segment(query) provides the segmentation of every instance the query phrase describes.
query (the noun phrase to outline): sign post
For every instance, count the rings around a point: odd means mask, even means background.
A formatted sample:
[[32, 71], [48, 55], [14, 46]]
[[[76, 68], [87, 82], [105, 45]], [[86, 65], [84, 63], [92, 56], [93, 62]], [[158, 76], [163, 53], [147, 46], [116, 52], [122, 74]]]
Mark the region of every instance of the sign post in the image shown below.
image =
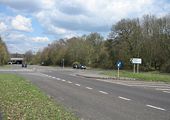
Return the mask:
[[133, 67], [134, 74], [135, 72], [136, 64], [134, 64], [134, 69]]
[[131, 64], [134, 64], [134, 68], [133, 69], [134, 73], [136, 73], [136, 64], [137, 66], [137, 73], [139, 73], [139, 65], [142, 64], [142, 59], [140, 58], [132, 58], [129, 60], [133, 63]]
[[119, 67], [118, 69], [118, 79], [119, 77]]
[[120, 60], [119, 59], [116, 63], [116, 65], [118, 72], [117, 77], [119, 78], [120, 74], [120, 70], [119, 72], [120, 68], [124, 67], [123, 66], [123, 62]]
[[62, 59], [63, 65], [63, 70], [64, 68], [64, 58]]

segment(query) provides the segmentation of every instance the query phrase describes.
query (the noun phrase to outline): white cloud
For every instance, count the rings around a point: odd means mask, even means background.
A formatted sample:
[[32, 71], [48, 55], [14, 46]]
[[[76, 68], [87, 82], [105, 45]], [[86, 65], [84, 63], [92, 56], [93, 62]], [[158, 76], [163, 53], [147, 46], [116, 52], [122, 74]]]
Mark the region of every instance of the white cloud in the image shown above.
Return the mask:
[[49, 42], [49, 39], [46, 37], [35, 37], [31, 39], [33, 40], [31, 41], [36, 42]]
[[7, 30], [7, 27], [5, 23], [1, 22], [0, 23], [0, 32], [3, 32]]
[[29, 18], [23, 17], [25, 16], [18, 15], [12, 20], [11, 24], [14, 29], [22, 31], [30, 32], [34, 29], [32, 29], [31, 19]]
[[[31, 48], [35, 47], [40, 49], [41, 45], [40, 44], [46, 45], [49, 40], [48, 37], [53, 38], [69, 38], [75, 36], [80, 36], [84, 34], [87, 34], [91, 32], [98, 32], [105, 36], [109, 33], [111, 26], [121, 19], [124, 18], [132, 18], [141, 17], [145, 14], [152, 14], [158, 16], [163, 16], [170, 13], [170, 2], [167, 0], [159, 0], [161, 1], [155, 0], [85, 0], [87, 1], [79, 0], [32, 0], [34, 1], [26, 0], [0, 0], [0, 4], [6, 6], [7, 10], [0, 14], [0, 26], [0, 31], [5, 30], [11, 35], [7, 36], [10, 37], [8, 41], [12, 44], [15, 44], [20, 49], [24, 50], [30, 47]], [[12, 17], [7, 15], [2, 19], [1, 14], [8, 14], [11, 9], [11, 15], [17, 15], [16, 17]], [[31, 32], [32, 33], [26, 33], [21, 31]], [[33, 33], [33, 28], [37, 30]], [[47, 37], [41, 37], [45, 35]]]
[[[65, 0], [59, 1], [57, 0], [52, 2], [51, 9], [45, 10], [43, 9], [37, 13], [35, 15], [39, 21], [44, 27], [48, 31], [47, 33], [63, 34], [73, 32], [108, 32], [113, 24], [119, 20], [123, 18], [129, 18], [140, 17], [144, 15], [144, 14], [158, 14], [158, 11], [163, 12], [159, 9], [162, 9], [157, 7], [159, 5], [155, 4], [155, 0], [122, 0], [116, 1], [118, 0], [86, 0], [86, 2], [81, 0]], [[158, 9], [155, 13], [154, 12], [154, 8]]]

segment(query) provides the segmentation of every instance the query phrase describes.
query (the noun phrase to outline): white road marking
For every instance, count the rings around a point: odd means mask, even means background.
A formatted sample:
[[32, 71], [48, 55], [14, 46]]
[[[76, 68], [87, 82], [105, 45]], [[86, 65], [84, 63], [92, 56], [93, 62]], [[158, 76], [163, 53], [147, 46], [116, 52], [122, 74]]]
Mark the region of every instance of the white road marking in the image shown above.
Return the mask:
[[82, 86], [79, 84], [74, 84], [77, 86]]
[[41, 73], [40, 74], [48, 77], [48, 75]]
[[167, 111], [165, 109], [151, 105], [147, 105], [145, 106], [149, 107], [160, 110], [165, 111]]
[[67, 80], [62, 79], [63, 83], [64, 82]]
[[86, 87], [87, 89], [92, 90], [94, 88], [88, 87]]
[[156, 88], [156, 90], [168, 91], [170, 90], [170, 89], [166, 89], [160, 88]]
[[103, 94], [107, 94], [109, 93], [102, 91], [98, 91]]
[[169, 93], [170, 93], [170, 91], [164, 91], [162, 92]]
[[119, 96], [118, 98], [129, 101], [132, 100], [124, 97], [123, 97]]
[[70, 81], [66, 81], [71, 84], [73, 82]]
[[55, 79], [57, 78], [53, 77], [51, 78]]
[[58, 80], [62, 80], [60, 78], [56, 78]]

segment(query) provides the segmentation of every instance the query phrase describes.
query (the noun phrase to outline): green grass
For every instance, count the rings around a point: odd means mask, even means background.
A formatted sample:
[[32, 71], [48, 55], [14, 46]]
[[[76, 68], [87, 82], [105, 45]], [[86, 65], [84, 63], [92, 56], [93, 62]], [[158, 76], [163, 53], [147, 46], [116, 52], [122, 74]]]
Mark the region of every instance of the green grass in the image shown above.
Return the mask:
[[[120, 71], [120, 77], [134, 78], [136, 79], [148, 81], [159, 81], [166, 82], [170, 83], [170, 74], [165, 74], [157, 72], [150, 72], [134, 73], [129, 71], [121, 70]], [[116, 77], [117, 75], [117, 70], [105, 70], [107, 71], [102, 71], [102, 74]]]
[[3, 113], [3, 119], [6, 120], [54, 120], [75, 120], [79, 119], [75, 117], [72, 113], [67, 111], [60, 105], [59, 105], [53, 100], [48, 97], [43, 93], [36, 87], [22, 78], [22, 77], [12, 74], [0, 74], [0, 112]]
[[2, 65], [1, 64], [0, 69], [6, 69], [11, 68], [11, 65]]

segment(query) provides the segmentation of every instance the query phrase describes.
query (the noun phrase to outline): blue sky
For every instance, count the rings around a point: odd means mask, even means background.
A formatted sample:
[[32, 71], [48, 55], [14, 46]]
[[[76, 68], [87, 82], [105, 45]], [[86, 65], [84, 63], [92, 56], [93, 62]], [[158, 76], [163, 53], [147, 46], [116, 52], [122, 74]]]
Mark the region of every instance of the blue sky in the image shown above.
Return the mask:
[[148, 14], [152, 14], [158, 17], [162, 17], [170, 13], [170, 0], [108, 0], [34, 0], [0, 0], [0, 35], [6, 43], [8, 47], [8, 50], [12, 53], [23, 53], [29, 50], [36, 52], [55, 40], [62, 38], [69, 38], [75, 36], [79, 36], [93, 32], [98, 32], [106, 37], [109, 33], [112, 25], [118, 21], [124, 18], [133, 18], [138, 17], [140, 18], [144, 15]]

